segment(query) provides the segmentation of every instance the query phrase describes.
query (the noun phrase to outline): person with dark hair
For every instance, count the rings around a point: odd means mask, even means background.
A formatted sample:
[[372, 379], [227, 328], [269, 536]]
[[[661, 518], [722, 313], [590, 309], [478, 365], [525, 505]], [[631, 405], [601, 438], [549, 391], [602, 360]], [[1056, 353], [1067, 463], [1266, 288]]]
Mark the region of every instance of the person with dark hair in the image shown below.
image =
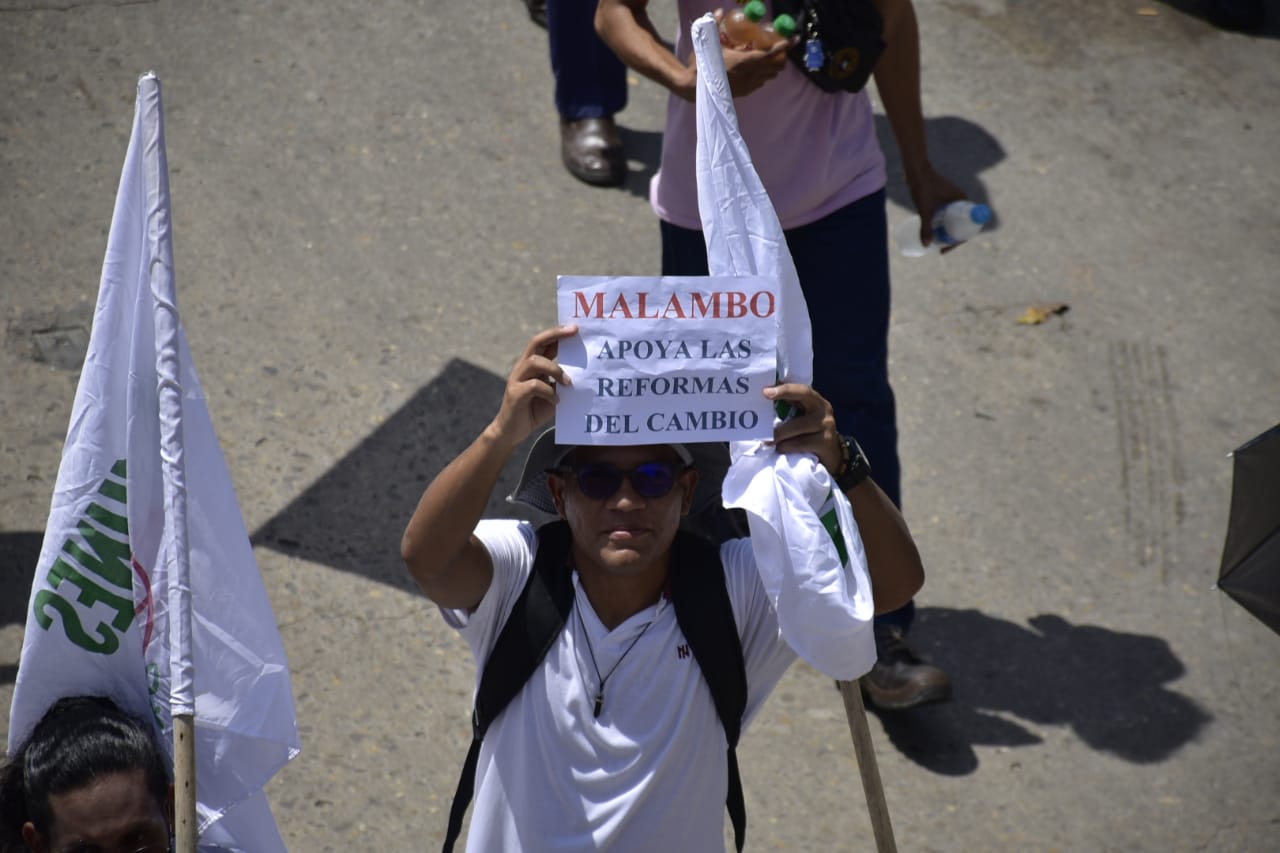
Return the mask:
[[164, 853], [172, 848], [173, 792], [168, 763], [148, 723], [124, 712], [110, 699], [94, 696], [76, 696], [59, 699], [37, 724], [29, 738], [0, 769], [0, 853], [91, 851], [98, 853]]

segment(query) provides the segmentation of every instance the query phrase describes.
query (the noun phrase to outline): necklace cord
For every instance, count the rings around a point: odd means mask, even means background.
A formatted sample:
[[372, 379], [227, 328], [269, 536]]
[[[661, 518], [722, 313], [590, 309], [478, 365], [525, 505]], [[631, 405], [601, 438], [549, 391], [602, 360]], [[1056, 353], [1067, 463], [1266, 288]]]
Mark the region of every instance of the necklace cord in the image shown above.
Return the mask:
[[581, 628], [583, 638], [587, 645], [591, 663], [596, 674], [599, 685], [595, 696], [593, 708], [593, 718], [599, 718], [603, 705], [605, 684], [625, 658], [649, 629], [656, 620], [652, 619], [642, 628], [618, 658], [608, 672], [602, 676], [600, 672], [584, 617], [582, 615], [581, 604], [575, 600], [574, 610]]

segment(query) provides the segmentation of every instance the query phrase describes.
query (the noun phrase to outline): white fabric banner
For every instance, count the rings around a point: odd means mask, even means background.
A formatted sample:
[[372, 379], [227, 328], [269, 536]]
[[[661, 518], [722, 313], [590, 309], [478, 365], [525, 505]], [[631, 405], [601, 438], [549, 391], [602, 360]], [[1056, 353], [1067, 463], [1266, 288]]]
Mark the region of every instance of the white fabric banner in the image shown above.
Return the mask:
[[[835, 678], [851, 680], [867, 672], [876, 660], [872, 624], [874, 603], [861, 539], [847, 500], [815, 457], [782, 455], [762, 441], [736, 441], [731, 444], [732, 464], [723, 484], [723, 505], [746, 510], [755, 556], [763, 583], [776, 605], [781, 632], [798, 654], [815, 668]], [[715, 20], [709, 14], [692, 23], [692, 37], [697, 63], [697, 175], [699, 206], [712, 276], [765, 276], [778, 280], [778, 368], [781, 381], [809, 384], [812, 380], [812, 344], [807, 305], [779, 221], [754, 167], [738, 125]], [[783, 589], [827, 590], [833, 595], [786, 596]], [[784, 583], [784, 575], [802, 566], [804, 583]]]
[[773, 422], [772, 407], [762, 391], [775, 380], [776, 287], [772, 280], [759, 277], [617, 277], [561, 276], [558, 280], [558, 312], [560, 324], [577, 323], [580, 334], [560, 342], [557, 359], [573, 385], [559, 388], [555, 432], [561, 444], [630, 445], [702, 442], [771, 437]]
[[[285, 850], [260, 789], [300, 749], [288, 663], [177, 312], [173, 283], [168, 182], [159, 80], [148, 74], [139, 81], [135, 118], [113, 215], [94, 320], [35, 577], [10, 719], [9, 750], [19, 746], [52, 703], [65, 695], [106, 694], [131, 711], [155, 721], [165, 748], [172, 751], [172, 714], [196, 712], [197, 789], [201, 844], [257, 853]], [[190, 637], [169, 628], [190, 624]], [[190, 623], [175, 614], [190, 606]]]

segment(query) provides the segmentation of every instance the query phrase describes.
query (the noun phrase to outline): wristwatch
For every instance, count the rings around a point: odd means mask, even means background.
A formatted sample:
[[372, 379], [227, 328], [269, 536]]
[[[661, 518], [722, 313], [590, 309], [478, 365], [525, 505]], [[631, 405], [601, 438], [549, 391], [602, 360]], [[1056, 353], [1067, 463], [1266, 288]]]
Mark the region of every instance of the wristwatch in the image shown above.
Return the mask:
[[842, 491], [847, 493], [860, 484], [870, 476], [871, 471], [869, 462], [855, 438], [845, 435], [839, 436], [841, 449], [841, 465], [835, 477], [836, 486]]

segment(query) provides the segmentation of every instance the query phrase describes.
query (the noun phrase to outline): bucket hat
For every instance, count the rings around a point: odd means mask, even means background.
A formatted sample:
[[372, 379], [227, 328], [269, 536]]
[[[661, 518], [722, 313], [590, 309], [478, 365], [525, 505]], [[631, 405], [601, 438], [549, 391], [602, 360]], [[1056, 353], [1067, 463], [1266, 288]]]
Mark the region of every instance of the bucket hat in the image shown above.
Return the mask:
[[[523, 467], [517, 486], [507, 500], [525, 505], [551, 515], [557, 514], [547, 481], [547, 473], [561, 465], [566, 457], [579, 445], [556, 444], [554, 428], [549, 428], [539, 436], [530, 450]], [[693, 467], [700, 472], [690, 512], [695, 514], [719, 499], [722, 482], [730, 462], [727, 444], [722, 443], [668, 443], [686, 465]]]

